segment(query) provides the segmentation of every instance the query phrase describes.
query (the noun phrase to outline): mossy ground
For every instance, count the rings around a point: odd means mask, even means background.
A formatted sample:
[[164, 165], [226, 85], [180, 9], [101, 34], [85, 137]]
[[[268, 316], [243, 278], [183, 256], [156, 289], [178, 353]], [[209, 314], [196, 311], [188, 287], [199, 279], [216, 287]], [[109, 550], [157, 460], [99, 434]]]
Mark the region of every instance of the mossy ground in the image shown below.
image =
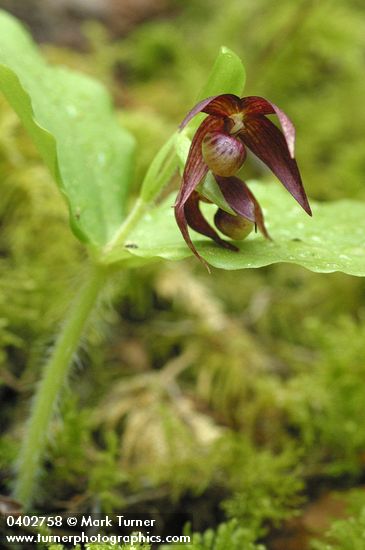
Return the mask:
[[[364, 478], [365, 282], [342, 274], [318, 275], [286, 264], [238, 272], [215, 272], [209, 277], [194, 260], [170, 265], [161, 263], [114, 278], [80, 348], [73, 373], [60, 401], [35, 506], [40, 513], [56, 509], [101, 512], [187, 512], [192, 515], [195, 534], [193, 549], [200, 550], [280, 548], [275, 541], [292, 525], [299, 525], [309, 507], [324, 494], [338, 489], [345, 500], [350, 489], [360, 486]], [[195, 99], [221, 43], [241, 54], [248, 72], [247, 94], [263, 95], [283, 107], [297, 124], [298, 158], [309, 195], [317, 199], [364, 198], [364, 123], [363, 96], [364, 10], [358, 1], [310, 2], [233, 0], [223, 9], [220, 1], [206, 1], [196, 0], [167, 18], [144, 23], [122, 40], [109, 40], [105, 29], [91, 24], [86, 28], [90, 48], [83, 54], [53, 46], [43, 47], [48, 58], [90, 73], [107, 83], [120, 107], [120, 120], [132, 130], [140, 144], [134, 186], [135, 191], [154, 153], [179, 122]], [[12, 111], [0, 100], [0, 168], [1, 190], [0, 217], [0, 381], [2, 438], [0, 446], [1, 492], [9, 495], [13, 482], [13, 469], [35, 385], [83, 269], [84, 252], [68, 229], [66, 209], [50, 178]], [[360, 488], [351, 498], [352, 510], [330, 528], [327, 541], [313, 543], [313, 549], [360, 550], [364, 527], [365, 496]], [[322, 528], [313, 531], [304, 524], [305, 536], [298, 541], [296, 530], [284, 548], [310, 548], [309, 538], [322, 536]], [[245, 174], [265, 179], [262, 167], [253, 163]], [[174, 528], [161, 523], [163, 533]]]

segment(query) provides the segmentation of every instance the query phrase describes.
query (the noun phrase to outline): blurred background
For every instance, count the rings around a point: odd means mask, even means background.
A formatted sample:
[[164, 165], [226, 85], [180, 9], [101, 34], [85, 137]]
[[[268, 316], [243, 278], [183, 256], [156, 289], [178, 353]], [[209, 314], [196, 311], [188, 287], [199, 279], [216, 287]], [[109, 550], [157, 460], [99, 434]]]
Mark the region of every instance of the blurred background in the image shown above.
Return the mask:
[[[247, 529], [247, 541], [262, 541], [272, 550], [308, 549], [310, 537], [318, 536], [329, 526], [331, 514], [346, 518], [345, 500], [356, 500], [358, 508], [365, 507], [363, 487], [365, 468], [365, 283], [362, 279], [339, 274], [318, 275], [292, 265], [275, 265], [258, 270], [206, 273], [194, 259], [170, 265], [160, 263], [115, 279], [108, 290], [109, 298], [95, 316], [54, 424], [47, 463], [38, 500], [39, 509], [120, 510], [123, 506], [132, 511], [187, 511], [194, 516], [194, 530], [200, 531], [234, 518]], [[279, 105], [294, 120], [297, 131], [297, 158], [309, 197], [321, 201], [351, 198], [365, 201], [365, 112], [364, 108], [365, 6], [360, 0], [255, 0], [55, 0], [0, 0], [0, 7], [24, 20], [48, 60], [89, 74], [102, 81], [114, 97], [120, 122], [131, 130], [138, 142], [134, 188], [135, 194], [152, 157], [195, 102], [222, 44], [232, 49], [243, 59], [247, 72], [245, 95], [262, 95]], [[14, 462], [33, 390], [43, 361], [63, 315], [84, 255], [68, 228], [66, 209], [30, 141], [5, 101], [0, 97], [0, 271], [0, 393], [2, 401], [0, 461], [0, 490], [6, 495], [11, 489]], [[270, 179], [263, 166], [252, 162], [245, 169], [246, 178]]]

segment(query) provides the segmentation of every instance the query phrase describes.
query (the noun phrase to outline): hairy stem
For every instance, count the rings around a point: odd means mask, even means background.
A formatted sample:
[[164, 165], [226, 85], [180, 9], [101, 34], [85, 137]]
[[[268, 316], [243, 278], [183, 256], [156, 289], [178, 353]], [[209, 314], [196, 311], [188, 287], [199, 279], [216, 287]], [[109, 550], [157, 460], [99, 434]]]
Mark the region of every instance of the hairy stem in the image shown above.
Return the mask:
[[66, 380], [69, 368], [90, 314], [104, 285], [107, 273], [101, 266], [92, 267], [84, 284], [76, 298], [57, 340], [51, 356], [44, 369], [43, 376], [40, 382], [36, 393], [26, 434], [21, 448], [17, 482], [15, 488], [15, 497], [26, 507], [30, 507], [36, 478], [46, 446], [48, 429], [54, 410], [58, 395]]
[[[107, 268], [101, 263], [95, 263], [89, 274], [88, 278], [76, 299], [56, 343], [51, 357], [44, 369], [44, 373], [37, 390], [25, 438], [22, 445], [18, 467], [18, 475], [14, 492], [15, 496], [26, 508], [31, 505], [36, 478], [46, 446], [48, 429], [54, 410], [58, 395], [66, 380], [69, 368], [90, 314], [103, 287], [107, 276]], [[169, 158], [158, 181], [148, 193], [148, 201], [139, 196], [132, 209], [113, 239], [108, 243], [103, 252], [102, 261], [116, 247], [123, 245], [127, 236], [135, 227], [152, 201], [158, 194], [163, 183], [172, 176], [175, 166], [175, 158]], [[165, 160], [165, 155], [169, 153], [174, 139], [174, 135], [160, 154]], [[149, 177], [153, 179], [158, 176], [153, 172]], [[162, 161], [158, 155], [157, 161]]]

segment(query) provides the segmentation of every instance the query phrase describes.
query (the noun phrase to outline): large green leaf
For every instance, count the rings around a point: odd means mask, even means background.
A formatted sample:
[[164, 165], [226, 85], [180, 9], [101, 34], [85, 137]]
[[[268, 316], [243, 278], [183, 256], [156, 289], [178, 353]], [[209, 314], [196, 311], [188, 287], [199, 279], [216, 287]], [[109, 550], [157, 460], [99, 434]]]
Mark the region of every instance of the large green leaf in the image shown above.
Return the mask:
[[31, 39], [18, 22], [7, 13], [0, 11], [0, 88], [22, 121], [69, 204], [71, 225], [76, 235], [82, 240], [99, 247], [110, 241], [125, 216], [123, 210], [131, 173], [134, 139], [117, 123], [112, 111], [110, 98], [103, 86], [90, 78], [59, 67], [51, 67], [43, 60]]
[[[289, 194], [277, 183], [268, 184], [249, 182], [250, 187], [262, 206], [264, 211], [268, 229], [273, 239], [272, 243], [266, 240], [259, 234], [252, 234], [244, 241], [239, 244], [240, 252], [236, 253], [223, 249], [201, 236], [191, 231], [195, 243], [202, 256], [213, 266], [229, 270], [260, 267], [279, 262], [286, 262], [300, 265], [317, 272], [330, 272], [339, 271], [358, 276], [365, 276], [365, 204], [356, 201], [346, 200], [329, 203], [316, 203], [312, 201], [313, 219], [304, 213]], [[133, 256], [143, 258], [162, 258], [170, 260], [179, 260], [192, 255], [176, 226], [172, 207], [175, 198], [171, 196], [167, 201], [145, 217], [130, 236], [124, 250], [124, 258]], [[211, 217], [216, 209], [213, 205], [205, 205], [205, 213]], [[110, 261], [123, 257], [120, 250], [115, 252], [115, 258], [109, 257]]]

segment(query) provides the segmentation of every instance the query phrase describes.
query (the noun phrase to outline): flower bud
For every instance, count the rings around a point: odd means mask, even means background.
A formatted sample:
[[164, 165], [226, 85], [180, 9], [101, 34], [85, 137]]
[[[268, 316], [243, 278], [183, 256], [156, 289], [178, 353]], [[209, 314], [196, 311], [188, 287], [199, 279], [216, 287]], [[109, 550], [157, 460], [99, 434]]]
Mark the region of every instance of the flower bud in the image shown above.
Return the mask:
[[226, 212], [221, 209], [218, 209], [215, 215], [214, 220], [216, 227], [225, 235], [235, 240], [244, 240], [251, 232], [254, 226], [254, 224], [245, 218], [241, 216], [237, 215], [232, 215]]
[[226, 177], [233, 176], [239, 169], [242, 165], [246, 157], [246, 151], [242, 142], [238, 138], [218, 131], [207, 133], [202, 143], [202, 151], [203, 157], [210, 170], [216, 175]]

